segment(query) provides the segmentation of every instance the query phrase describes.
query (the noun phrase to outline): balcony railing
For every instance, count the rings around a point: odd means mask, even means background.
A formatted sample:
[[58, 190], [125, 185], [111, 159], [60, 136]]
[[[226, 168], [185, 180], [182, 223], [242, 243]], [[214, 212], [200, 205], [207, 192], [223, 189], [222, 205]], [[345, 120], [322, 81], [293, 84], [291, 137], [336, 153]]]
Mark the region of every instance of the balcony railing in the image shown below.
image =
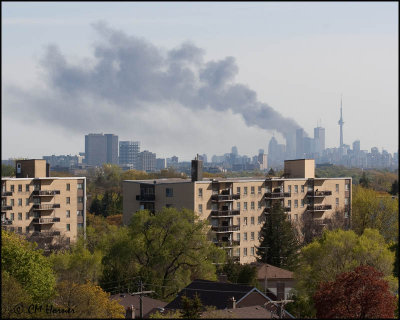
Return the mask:
[[32, 233], [32, 237], [49, 237], [58, 236], [60, 235], [60, 231], [36, 231]]
[[215, 194], [211, 196], [212, 201], [231, 201], [240, 199], [240, 195], [238, 194], [227, 195], [221, 194]]
[[3, 220], [2, 218], [1, 223], [1, 225], [5, 226], [8, 225], [12, 225], [13, 221], [8, 219]]
[[275, 199], [289, 197], [291, 196], [291, 193], [289, 192], [268, 192], [264, 194], [265, 197], [269, 199]]
[[146, 195], [137, 195], [136, 198], [137, 201], [155, 201], [155, 195], [153, 194], [148, 194]]
[[307, 194], [308, 197], [323, 197], [327, 196], [332, 195], [332, 191], [308, 191]]
[[230, 226], [212, 226], [212, 231], [217, 232], [227, 232], [240, 231], [240, 226], [238, 225], [234, 225]]
[[[272, 212], [272, 208], [270, 206], [269, 208], [265, 208], [263, 211], [263, 212], [268, 214]], [[291, 212], [291, 207], [284, 207], [283, 210], [284, 208], [284, 212]]]
[[231, 216], [240, 215], [240, 210], [215, 210], [211, 211], [211, 216], [216, 217], [224, 217]]
[[52, 210], [56, 208], [60, 208], [60, 204], [34, 204], [33, 207], [34, 210]]
[[13, 207], [11, 206], [5, 205], [3, 206], [2, 204], [1, 210], [4, 211], [12, 210]]
[[237, 241], [234, 240], [230, 241], [220, 241], [216, 243], [215, 242], [216, 246], [221, 247], [229, 247], [238, 246], [240, 245], [240, 241]]
[[33, 221], [34, 224], [51, 224], [56, 222], [60, 222], [60, 218], [58, 217], [54, 217], [52, 218], [34, 218]]
[[34, 190], [32, 193], [33, 196], [52, 196], [60, 194], [60, 191], [58, 190]]
[[307, 205], [307, 210], [312, 211], [323, 211], [332, 209], [332, 206], [330, 205]]
[[2, 197], [11, 196], [13, 195], [13, 192], [9, 191], [5, 191], [7, 192], [2, 192]]

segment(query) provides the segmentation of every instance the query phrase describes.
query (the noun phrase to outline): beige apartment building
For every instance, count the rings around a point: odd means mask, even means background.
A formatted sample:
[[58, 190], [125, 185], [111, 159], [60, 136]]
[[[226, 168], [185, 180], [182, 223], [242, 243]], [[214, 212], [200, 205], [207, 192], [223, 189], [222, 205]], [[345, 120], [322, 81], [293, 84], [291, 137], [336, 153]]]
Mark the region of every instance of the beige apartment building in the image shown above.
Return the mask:
[[351, 178], [315, 178], [315, 160], [302, 159], [284, 161], [284, 177], [215, 179], [201, 179], [201, 167], [201, 160], [192, 160], [192, 179], [127, 180], [123, 182], [123, 224], [128, 224], [133, 214], [139, 210], [146, 209], [157, 212], [165, 207], [187, 208], [195, 211], [201, 219], [208, 219], [211, 225], [212, 239], [215, 244], [226, 248], [230, 256], [241, 263], [249, 263], [256, 260], [256, 248], [259, 244], [260, 231], [266, 216], [270, 211], [274, 201], [280, 201], [288, 217], [294, 224], [300, 223], [301, 216], [306, 212], [310, 213], [313, 219], [320, 221], [331, 216], [336, 211], [340, 211], [349, 219], [351, 212]]
[[1, 220], [3, 229], [24, 234], [30, 240], [35, 241], [45, 250], [49, 245], [61, 240], [67, 243], [76, 241], [79, 230], [86, 231], [86, 177], [49, 177], [49, 166], [45, 160], [16, 160], [16, 178], [2, 178], [2, 193]]

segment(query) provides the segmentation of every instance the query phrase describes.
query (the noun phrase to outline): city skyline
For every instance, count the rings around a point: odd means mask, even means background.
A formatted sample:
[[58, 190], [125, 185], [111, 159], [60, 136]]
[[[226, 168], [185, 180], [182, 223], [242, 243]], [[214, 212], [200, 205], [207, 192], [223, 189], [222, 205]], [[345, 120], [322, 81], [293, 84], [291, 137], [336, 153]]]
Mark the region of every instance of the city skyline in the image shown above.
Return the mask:
[[[169, 157], [177, 155], [188, 162], [196, 153], [223, 154], [234, 144], [244, 154], [252, 154], [260, 148], [267, 150], [270, 139], [274, 135], [280, 143], [284, 143], [283, 135], [288, 127], [303, 128], [310, 138], [317, 123], [326, 130], [325, 148], [339, 147], [340, 98], [343, 93], [344, 144], [352, 145], [353, 141], [360, 140], [362, 149], [369, 150], [374, 146], [392, 153], [398, 152], [398, 34], [397, 30], [398, 14], [395, 3], [300, 4], [205, 4], [117, 4], [97, 3], [95, 13], [89, 13], [94, 5], [73, 3], [52, 4], [3, 3], [3, 72], [2, 151], [3, 159], [14, 157], [38, 158], [49, 154], [76, 154], [85, 150], [83, 135], [92, 132], [114, 133], [122, 140], [138, 140], [154, 153]], [[139, 59], [143, 64], [175, 55], [175, 59], [191, 59], [196, 77], [214, 89], [204, 95], [206, 102], [186, 96], [179, 89], [171, 101], [165, 102], [166, 93], [159, 93], [161, 87], [146, 87], [132, 95], [123, 96], [129, 89], [103, 93], [83, 80], [108, 79], [126, 61], [133, 62], [137, 60], [105, 59], [119, 52], [113, 50], [113, 45]], [[191, 79], [187, 69], [175, 61], [159, 65], [172, 71], [168, 73], [180, 79]], [[104, 71], [103, 77], [94, 78], [93, 69], [100, 59], [105, 64], [95, 72]], [[127, 101], [138, 96], [142, 99], [131, 107]], [[278, 126], [272, 131], [275, 119], [285, 124], [283, 129]], [[28, 39], [32, 32], [41, 35], [33, 42]], [[233, 23], [238, 19], [244, 23], [240, 31]], [[136, 78], [132, 77], [125, 84], [131, 89]], [[220, 94], [221, 89], [234, 91], [234, 95]], [[121, 46], [120, 39], [128, 40], [128, 47]], [[200, 25], [201, 17], [212, 25]], [[254, 95], [246, 98], [239, 97], [238, 93]], [[148, 54], [154, 54], [153, 60], [147, 60]], [[150, 100], [147, 95], [158, 94], [164, 97], [152, 96]], [[152, 73], [143, 73], [141, 80]], [[238, 99], [244, 103], [231, 104]], [[113, 82], [105, 81], [107, 88]], [[213, 29], [218, 35], [210, 36]]]

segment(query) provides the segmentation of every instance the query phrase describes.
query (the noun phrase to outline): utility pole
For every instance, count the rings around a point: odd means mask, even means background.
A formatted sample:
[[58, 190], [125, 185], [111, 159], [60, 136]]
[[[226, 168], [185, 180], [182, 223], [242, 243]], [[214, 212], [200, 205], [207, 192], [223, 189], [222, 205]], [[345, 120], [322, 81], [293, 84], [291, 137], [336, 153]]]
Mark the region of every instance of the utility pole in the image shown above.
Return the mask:
[[140, 311], [140, 319], [143, 319], [143, 303], [142, 298], [143, 294], [153, 293], [155, 291], [143, 291], [143, 284], [141, 279], [139, 283], [140, 289], [140, 291], [138, 292], [131, 293], [129, 294], [133, 296], [135, 295], [139, 295]]

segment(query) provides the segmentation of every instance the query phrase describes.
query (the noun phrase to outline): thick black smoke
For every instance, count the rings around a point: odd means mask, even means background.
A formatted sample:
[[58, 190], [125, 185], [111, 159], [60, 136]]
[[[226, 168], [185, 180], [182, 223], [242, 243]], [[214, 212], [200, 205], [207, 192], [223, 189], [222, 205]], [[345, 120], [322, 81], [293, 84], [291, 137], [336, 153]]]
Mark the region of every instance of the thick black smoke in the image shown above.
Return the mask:
[[[101, 41], [94, 45], [94, 57], [81, 64], [70, 64], [56, 46], [49, 46], [41, 61], [50, 96], [41, 97], [35, 96], [31, 97], [39, 115], [64, 126], [85, 131], [88, 121], [104, 116], [109, 121], [117, 121], [109, 118], [109, 114], [126, 114], [135, 109], [143, 108], [147, 105], [168, 105], [168, 103], [178, 103], [187, 108], [198, 110], [208, 107], [220, 111], [230, 110], [242, 116], [248, 126], [257, 126], [264, 129], [276, 130], [285, 136], [292, 135], [299, 126], [294, 120], [285, 117], [265, 103], [258, 101], [256, 92], [244, 85], [235, 83], [234, 78], [238, 72], [238, 68], [232, 56], [219, 61], [204, 61], [204, 51], [190, 43], [183, 43], [180, 47], [165, 51], [142, 39], [127, 35], [123, 32], [111, 29], [103, 23], [93, 25], [100, 36]], [[24, 109], [23, 105], [15, 105], [15, 109]]]

